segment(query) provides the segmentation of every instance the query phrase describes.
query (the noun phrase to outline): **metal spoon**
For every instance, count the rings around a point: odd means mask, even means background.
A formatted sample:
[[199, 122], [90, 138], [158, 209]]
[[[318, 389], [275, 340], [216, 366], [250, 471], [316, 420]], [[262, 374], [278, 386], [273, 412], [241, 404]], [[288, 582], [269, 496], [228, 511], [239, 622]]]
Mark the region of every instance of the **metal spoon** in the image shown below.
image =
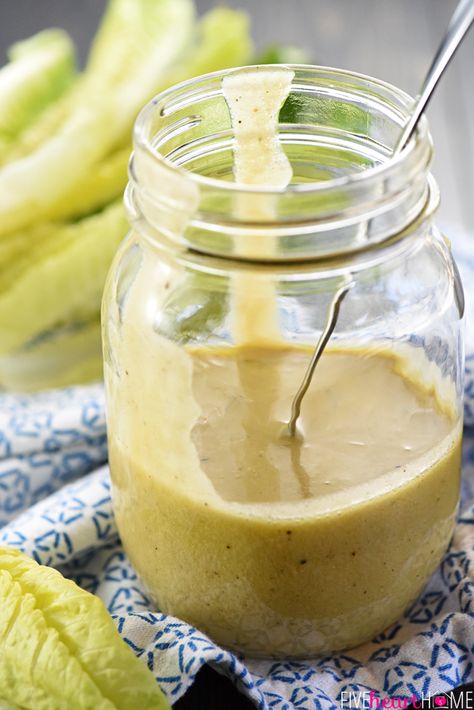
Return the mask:
[[321, 334], [301, 384], [293, 400], [292, 405], [291, 416], [288, 425], [288, 432], [291, 437], [295, 436], [296, 432], [296, 424], [300, 414], [302, 401], [311, 383], [316, 366], [329, 340], [337, 322], [338, 317], [341, 304], [344, 298], [354, 283], [349, 281], [339, 288], [332, 299], [329, 310], [327, 322]]
[[473, 22], [474, 18], [474, 0], [460, 0], [452, 16], [445, 34], [434, 57], [418, 95], [415, 100], [411, 114], [402, 131], [393, 151], [393, 156], [398, 155], [407, 144], [413, 134], [439, 80]]
[[[397, 156], [407, 144], [411, 138], [439, 80], [462, 40], [474, 21], [474, 0], [460, 0], [451, 18], [449, 25], [436, 53], [422, 85], [420, 92], [415, 99], [410, 117], [404, 126], [393, 150], [392, 157]], [[353, 284], [349, 276], [335, 294], [330, 305], [326, 324], [321, 334], [301, 384], [292, 402], [291, 415], [287, 425], [287, 433], [291, 437], [295, 437], [297, 421], [300, 416], [302, 401], [310, 385], [317, 365], [336, 326], [342, 301], [345, 297]]]

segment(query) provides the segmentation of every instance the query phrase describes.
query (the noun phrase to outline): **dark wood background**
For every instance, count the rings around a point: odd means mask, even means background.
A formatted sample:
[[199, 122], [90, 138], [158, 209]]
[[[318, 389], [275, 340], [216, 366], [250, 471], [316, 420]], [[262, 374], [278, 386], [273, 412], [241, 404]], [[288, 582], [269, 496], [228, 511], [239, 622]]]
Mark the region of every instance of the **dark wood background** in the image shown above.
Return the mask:
[[[231, 0], [227, 5], [244, 8], [251, 14], [255, 41], [258, 48], [276, 40], [303, 46], [314, 62], [368, 73], [398, 85], [412, 94], [416, 93], [450, 15], [456, 4], [456, 0]], [[465, 41], [432, 101], [428, 113], [436, 149], [434, 171], [441, 187], [442, 199], [440, 222], [449, 236], [450, 223], [474, 232], [474, 85], [472, 80], [474, 65], [474, 31]], [[82, 61], [105, 4], [104, 0], [0, 0], [0, 55], [14, 41], [49, 26], [64, 26], [77, 41]], [[230, 682], [210, 669], [203, 669], [193, 687], [176, 705], [176, 710], [244, 710], [253, 706], [235, 691]], [[217, 4], [214, 0], [196, 0], [200, 13]]]

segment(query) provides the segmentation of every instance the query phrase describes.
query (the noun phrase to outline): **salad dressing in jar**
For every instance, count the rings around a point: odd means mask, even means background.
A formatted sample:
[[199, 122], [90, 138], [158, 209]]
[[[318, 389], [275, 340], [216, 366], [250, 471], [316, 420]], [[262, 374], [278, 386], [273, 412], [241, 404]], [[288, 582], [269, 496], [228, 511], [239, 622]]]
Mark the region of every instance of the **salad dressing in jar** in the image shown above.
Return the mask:
[[[177, 86], [156, 99], [139, 117], [127, 204], [133, 228], [116, 256], [102, 302], [110, 459], [115, 515], [124, 547], [159, 609], [182, 618], [208, 633], [217, 642], [253, 655], [299, 657], [339, 650], [362, 643], [392, 624], [419, 592], [447, 547], [453, 528], [459, 494], [462, 376], [462, 293], [449, 248], [432, 223], [438, 195], [429, 172], [431, 145], [425, 122], [398, 161], [389, 162], [390, 151], [410, 106], [410, 98], [382, 82], [346, 72], [314, 67], [265, 67], [218, 73]], [[296, 437], [281, 436], [295, 394], [303, 378], [335, 292], [348, 277], [353, 284], [303, 402]]]

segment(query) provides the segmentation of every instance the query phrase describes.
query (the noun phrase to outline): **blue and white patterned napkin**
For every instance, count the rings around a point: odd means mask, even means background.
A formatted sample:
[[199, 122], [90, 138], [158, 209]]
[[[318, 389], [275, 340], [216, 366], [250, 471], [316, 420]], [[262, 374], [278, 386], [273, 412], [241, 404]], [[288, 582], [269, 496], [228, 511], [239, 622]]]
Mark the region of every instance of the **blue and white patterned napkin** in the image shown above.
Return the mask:
[[[103, 388], [99, 385], [73, 388], [28, 396], [0, 395], [0, 544], [20, 548], [41, 563], [51, 565], [104, 600], [123, 637], [151, 669], [172, 703], [188, 689], [205, 662], [231, 677], [260, 710], [314, 710], [318, 708], [340, 710], [353, 694], [375, 691], [378, 697], [423, 697], [447, 691], [474, 678], [474, 321], [470, 329], [468, 313], [467, 368], [465, 412], [464, 476], [461, 511], [452, 543], [438, 571], [430, 580], [423, 594], [398, 622], [368, 644], [348, 652], [301, 662], [250, 660], [225, 651], [198, 630], [177, 619], [158, 613], [151, 605], [119, 542], [112, 509], [107, 458]], [[474, 245], [460, 235], [454, 243], [465, 286], [468, 308], [474, 305]]]

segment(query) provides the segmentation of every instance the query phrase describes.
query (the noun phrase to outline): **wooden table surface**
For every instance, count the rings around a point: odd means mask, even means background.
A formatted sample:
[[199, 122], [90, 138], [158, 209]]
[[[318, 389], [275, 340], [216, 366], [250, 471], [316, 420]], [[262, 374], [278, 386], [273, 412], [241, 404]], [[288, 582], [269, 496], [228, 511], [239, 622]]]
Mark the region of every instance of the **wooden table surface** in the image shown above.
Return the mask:
[[[254, 38], [258, 47], [277, 41], [303, 46], [315, 63], [342, 67], [369, 74], [396, 84], [412, 94], [416, 93], [450, 15], [456, 4], [456, 0], [231, 0], [225, 4], [246, 9], [252, 16]], [[449, 223], [474, 232], [474, 93], [472, 78], [474, 59], [474, 31], [460, 49], [430, 105], [428, 113], [436, 150], [434, 172], [441, 186], [442, 202], [439, 220], [449, 234]], [[15, 40], [51, 25], [64, 26], [76, 40], [83, 58], [106, 0], [0, 0], [0, 52]], [[200, 673], [194, 686], [175, 706], [176, 710], [244, 710], [253, 706], [239, 694], [228, 681], [208, 668]], [[217, 4], [214, 0], [197, 0], [198, 10], [203, 11]]]

